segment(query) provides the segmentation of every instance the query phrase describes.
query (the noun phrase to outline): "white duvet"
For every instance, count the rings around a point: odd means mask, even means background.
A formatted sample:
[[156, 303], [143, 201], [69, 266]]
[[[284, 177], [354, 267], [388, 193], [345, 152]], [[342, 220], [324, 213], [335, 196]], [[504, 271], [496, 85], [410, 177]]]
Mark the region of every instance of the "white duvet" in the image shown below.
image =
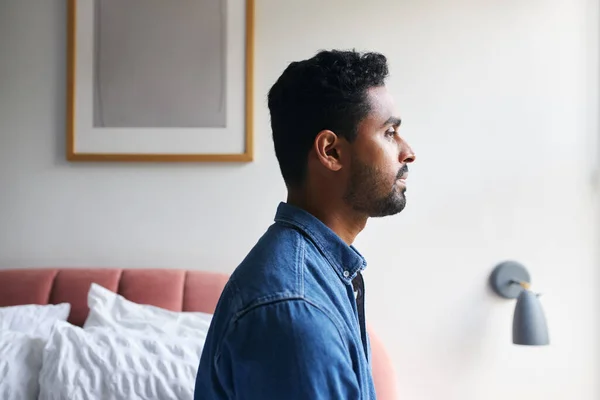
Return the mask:
[[88, 305], [90, 310], [83, 329], [67, 323], [57, 323], [44, 349], [43, 364], [40, 375], [40, 400], [189, 400], [193, 399], [196, 374], [205, 340], [212, 318], [211, 314], [196, 312], [175, 312], [149, 305], [135, 303], [93, 282], [88, 293]]
[[63, 303], [56, 305], [42, 305], [32, 304], [4, 307], [0, 307], [0, 400], [34, 400], [38, 399], [39, 387], [38, 380], [43, 358], [43, 351], [47, 338], [51, 336], [52, 328], [57, 321], [65, 321], [69, 314], [71, 304]]
[[0, 399], [5, 400], [36, 400], [39, 392], [38, 379], [39, 372], [42, 366], [42, 354], [45, 343], [44, 339], [38, 337], [34, 337], [29, 334], [15, 331], [4, 330], [0, 330]]
[[186, 400], [192, 400], [197, 369], [212, 315], [198, 312], [176, 312], [133, 302], [96, 284], [92, 284], [88, 296], [89, 315], [83, 329], [66, 322], [70, 309], [70, 304], [50, 305], [29, 305], [0, 308], [0, 400]]
[[115, 329], [91, 328], [85, 330], [67, 323], [57, 323], [44, 351], [43, 365], [40, 375], [40, 400], [126, 400], [153, 400], [178, 400], [193, 399], [193, 395], [196, 373], [204, 341], [165, 335], [146, 335], [134, 332]]

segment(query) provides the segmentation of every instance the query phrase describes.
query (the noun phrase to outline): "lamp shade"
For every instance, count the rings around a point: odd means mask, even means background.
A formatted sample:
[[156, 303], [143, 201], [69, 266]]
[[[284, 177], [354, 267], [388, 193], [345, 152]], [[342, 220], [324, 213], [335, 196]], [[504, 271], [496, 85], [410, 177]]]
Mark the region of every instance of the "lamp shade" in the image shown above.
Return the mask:
[[514, 312], [513, 321], [513, 344], [534, 346], [549, 345], [549, 338], [547, 324], [545, 316], [537, 295], [529, 290], [525, 289], [520, 292], [518, 297]]

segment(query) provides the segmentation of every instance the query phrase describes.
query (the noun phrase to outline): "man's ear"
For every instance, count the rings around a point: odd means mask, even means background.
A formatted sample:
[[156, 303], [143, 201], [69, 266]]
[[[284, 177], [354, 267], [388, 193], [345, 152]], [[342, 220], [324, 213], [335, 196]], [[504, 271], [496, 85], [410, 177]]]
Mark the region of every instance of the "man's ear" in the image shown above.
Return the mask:
[[329, 130], [324, 130], [319, 132], [314, 141], [314, 148], [317, 159], [328, 169], [332, 171], [339, 171], [342, 167], [346, 149], [344, 145], [345, 141], [344, 139], [339, 137], [333, 132]]

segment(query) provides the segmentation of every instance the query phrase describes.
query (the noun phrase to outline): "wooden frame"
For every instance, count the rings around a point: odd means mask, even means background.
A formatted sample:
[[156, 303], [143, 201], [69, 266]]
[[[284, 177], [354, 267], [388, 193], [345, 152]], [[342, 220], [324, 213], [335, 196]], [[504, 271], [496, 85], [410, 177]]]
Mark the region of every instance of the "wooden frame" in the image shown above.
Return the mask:
[[[80, 103], [83, 97], [90, 104], [92, 96], [81, 96], [78, 90], [78, 68], [82, 68], [78, 62], [78, 8], [82, 2], [88, 2], [87, 8], [92, 0], [68, 0], [67, 79], [67, 97], [66, 150], [67, 160], [71, 161], [122, 162], [248, 162], [253, 161], [253, 99], [254, 35], [254, 0], [230, 0], [236, 5], [235, 1], [245, 3], [245, 33], [243, 41], [244, 52], [241, 56], [245, 62], [243, 74], [243, 109], [242, 115], [238, 115], [243, 122], [235, 122], [241, 124], [241, 129], [234, 130], [242, 144], [241, 151], [232, 152], [198, 151], [174, 151], [169, 152], [155, 151], [118, 151], [98, 151], [82, 150], [78, 146], [83, 132], [100, 135], [91, 123], [82, 124], [78, 119], [78, 107], [85, 107]], [[143, 131], [153, 130], [153, 134], [159, 133], [161, 129], [154, 129], [150, 128]], [[138, 128], [138, 137], [143, 137], [139, 132]], [[207, 144], [212, 139], [206, 139]], [[197, 136], [193, 139], [199, 141]], [[186, 134], [190, 133], [189, 129]]]

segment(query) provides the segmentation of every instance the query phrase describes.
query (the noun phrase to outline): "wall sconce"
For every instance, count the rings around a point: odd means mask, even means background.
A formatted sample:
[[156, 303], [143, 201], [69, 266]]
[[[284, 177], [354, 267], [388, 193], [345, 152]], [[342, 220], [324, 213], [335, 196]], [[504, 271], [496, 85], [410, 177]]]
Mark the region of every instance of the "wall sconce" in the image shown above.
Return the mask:
[[547, 324], [545, 316], [538, 298], [540, 294], [534, 293], [530, 290], [531, 279], [529, 273], [520, 263], [512, 261], [506, 261], [496, 266], [493, 271], [490, 277], [490, 284], [494, 292], [501, 297], [511, 299], [517, 298], [516, 306], [514, 311], [512, 331], [514, 344], [521, 345], [537, 346], [549, 344], [549, 338]]

